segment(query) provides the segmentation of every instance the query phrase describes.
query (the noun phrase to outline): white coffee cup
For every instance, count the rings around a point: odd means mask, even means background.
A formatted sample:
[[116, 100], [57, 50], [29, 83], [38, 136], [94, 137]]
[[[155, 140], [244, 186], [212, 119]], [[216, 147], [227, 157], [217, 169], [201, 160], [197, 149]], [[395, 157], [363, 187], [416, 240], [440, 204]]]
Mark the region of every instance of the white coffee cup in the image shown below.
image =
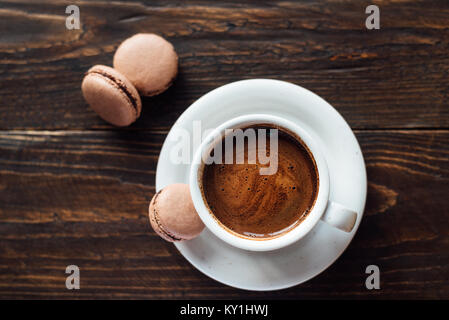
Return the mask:
[[[301, 239], [313, 229], [320, 219], [325, 222], [345, 232], [350, 232], [354, 226], [357, 218], [357, 213], [337, 203], [330, 201], [329, 196], [329, 179], [328, 166], [320, 148], [319, 142], [314, 140], [306, 131], [297, 124], [281, 117], [265, 114], [251, 114], [238, 117], [225, 122], [208, 135], [203, 141], [194, 156], [190, 171], [189, 184], [194, 205], [205, 226], [216, 236], [229, 244], [242, 249], [253, 251], [268, 251], [278, 249], [289, 245]], [[203, 154], [208, 154], [211, 148], [224, 137], [225, 129], [236, 129], [247, 128], [258, 124], [271, 125], [282, 128], [300, 138], [309, 150], [315, 160], [319, 181], [316, 201], [305, 219], [289, 231], [277, 237], [262, 239], [256, 239], [234, 234], [220, 224], [210, 211], [202, 193], [202, 174], [204, 169]]]

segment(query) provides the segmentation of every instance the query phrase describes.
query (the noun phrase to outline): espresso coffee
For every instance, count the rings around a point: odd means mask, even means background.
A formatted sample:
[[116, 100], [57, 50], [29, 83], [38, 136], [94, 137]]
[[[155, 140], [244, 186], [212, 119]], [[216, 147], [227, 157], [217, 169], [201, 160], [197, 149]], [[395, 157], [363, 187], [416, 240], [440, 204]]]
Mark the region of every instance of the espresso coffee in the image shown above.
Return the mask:
[[[247, 139], [244, 140], [245, 148], [238, 148], [234, 143], [233, 152], [236, 160], [239, 152], [244, 152], [244, 163], [239, 163], [225, 164], [225, 151], [223, 147], [222, 163], [205, 164], [201, 179], [203, 197], [211, 213], [219, 223], [232, 233], [243, 237], [262, 240], [279, 236], [289, 231], [301, 223], [312, 209], [317, 197], [319, 181], [315, 160], [306, 146], [300, 139], [278, 127], [277, 133], [277, 171], [270, 175], [261, 175], [260, 168], [269, 166], [266, 164], [262, 164], [258, 158], [255, 164], [248, 163], [249, 148]], [[270, 147], [271, 137], [267, 133], [266, 142], [266, 155], [274, 156]], [[257, 126], [252, 128], [269, 130], [274, 128], [265, 126]], [[255, 149], [259, 147], [259, 135]], [[222, 139], [222, 146], [226, 145]]]

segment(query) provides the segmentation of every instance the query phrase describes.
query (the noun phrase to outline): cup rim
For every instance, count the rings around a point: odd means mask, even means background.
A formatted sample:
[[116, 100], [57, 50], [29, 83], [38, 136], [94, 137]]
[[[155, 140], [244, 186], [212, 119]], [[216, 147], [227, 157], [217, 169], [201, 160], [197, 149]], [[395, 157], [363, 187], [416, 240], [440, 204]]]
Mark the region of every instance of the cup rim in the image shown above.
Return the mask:
[[[207, 228], [219, 238], [231, 245], [241, 249], [252, 251], [269, 251], [282, 248], [291, 244], [299, 240], [309, 233], [318, 222], [326, 209], [329, 197], [329, 175], [327, 165], [324, 157], [318, 145], [310, 135], [302, 128], [298, 125], [286, 119], [277, 116], [265, 114], [250, 114], [237, 117], [224, 122], [214, 130], [201, 142], [200, 146], [194, 155], [190, 170], [189, 184], [193, 202], [199, 216]], [[205, 148], [210, 145], [211, 139], [221, 138], [224, 129], [237, 128], [241, 128], [262, 123], [265, 124], [271, 124], [279, 126], [290, 131], [299, 137], [307, 147], [315, 160], [319, 180], [318, 193], [314, 205], [304, 220], [290, 230], [283, 234], [273, 238], [265, 239], [250, 239], [236, 235], [227, 230], [214, 218], [209, 210], [200, 187], [200, 172], [204, 165], [201, 160], [202, 153]]]

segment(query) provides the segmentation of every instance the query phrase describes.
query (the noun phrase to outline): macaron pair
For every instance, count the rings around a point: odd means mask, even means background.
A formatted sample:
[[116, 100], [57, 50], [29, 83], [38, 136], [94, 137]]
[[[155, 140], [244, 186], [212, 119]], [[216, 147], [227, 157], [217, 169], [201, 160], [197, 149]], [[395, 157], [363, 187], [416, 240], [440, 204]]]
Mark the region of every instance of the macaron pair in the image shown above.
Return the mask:
[[172, 45], [161, 37], [154, 34], [137, 34], [123, 42], [118, 48], [114, 56], [114, 69], [103, 65], [94, 66], [87, 72], [83, 80], [82, 89], [84, 98], [96, 113], [106, 121], [117, 126], [126, 126], [131, 124], [140, 116], [142, 104], [139, 94], [146, 96], [152, 96], [161, 93], [171, 86], [178, 72], [178, 57]]
[[188, 184], [173, 184], [164, 188], [155, 194], [152, 199], [149, 206], [149, 217], [150, 223], [155, 232], [162, 238], [170, 242], [174, 242], [193, 239], [201, 233], [204, 228], [204, 224], [197, 214], [192, 201]]

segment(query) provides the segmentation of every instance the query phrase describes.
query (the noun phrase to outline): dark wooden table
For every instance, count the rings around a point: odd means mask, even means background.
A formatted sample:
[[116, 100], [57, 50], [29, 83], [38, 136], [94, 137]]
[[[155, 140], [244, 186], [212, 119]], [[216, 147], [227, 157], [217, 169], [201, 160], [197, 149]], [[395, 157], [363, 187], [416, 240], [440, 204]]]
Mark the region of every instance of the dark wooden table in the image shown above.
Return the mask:
[[[77, 1], [0, 2], [0, 298], [187, 298], [284, 298], [291, 299], [314, 298], [449, 298], [449, 16], [448, 0], [423, 1], [371, 1], [349, 0], [285, 2], [263, 1], [175, 1], [157, 0], [133, 2]], [[293, 82], [314, 91], [332, 104], [347, 120], [360, 142], [366, 162], [369, 184], [367, 206], [359, 231], [345, 253], [326, 271], [306, 283], [286, 290], [271, 292], [249, 292], [228, 287], [206, 277], [189, 264], [172, 245], [159, 239], [150, 228], [147, 217], [147, 206], [154, 192], [155, 168], [164, 138], [179, 115], [195, 100], [213, 88], [237, 80], [247, 78], [274, 78]], [[137, 32], [154, 32], [162, 35], [173, 43], [180, 57], [180, 74], [173, 86], [159, 97], [144, 99], [144, 110], [140, 119], [129, 128], [119, 129], [109, 126], [94, 114], [83, 100], [80, 89], [83, 73], [93, 64], [112, 64], [113, 53], [121, 41]], [[81, 290], [68, 291], [65, 286], [65, 267], [73, 263], [81, 268]], [[381, 272], [381, 290], [365, 289], [365, 267], [371, 264], [379, 265]], [[66, 30], [65, 6], [79, 4], [82, 25], [80, 30]], [[367, 30], [365, 8], [372, 2], [380, 7], [381, 30]]]

